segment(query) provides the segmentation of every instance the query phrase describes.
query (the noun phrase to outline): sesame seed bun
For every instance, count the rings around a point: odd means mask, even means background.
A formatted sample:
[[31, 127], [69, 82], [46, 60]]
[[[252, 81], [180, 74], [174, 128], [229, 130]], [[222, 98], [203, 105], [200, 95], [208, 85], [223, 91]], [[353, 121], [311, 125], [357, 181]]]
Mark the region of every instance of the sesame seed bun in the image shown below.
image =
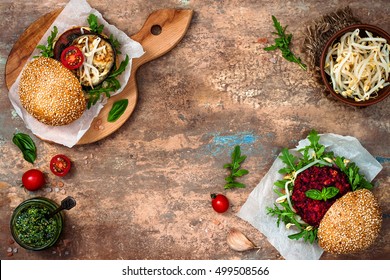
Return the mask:
[[329, 209], [321, 221], [318, 230], [318, 244], [326, 251], [335, 254], [342, 254], [353, 253], [368, 248], [375, 240], [379, 234], [382, 221], [382, 216], [378, 202], [370, 190], [363, 189], [347, 193], [335, 202]]
[[66, 68], [59, 62], [53, 59], [44, 57], [40, 57], [30, 62], [24, 69], [20, 80], [19, 89], [19, 93], [21, 104], [26, 110], [30, 114], [39, 121], [47, 125], [56, 126], [67, 125], [81, 117], [86, 108], [86, 102], [82, 88], [78, 80], [72, 72]]

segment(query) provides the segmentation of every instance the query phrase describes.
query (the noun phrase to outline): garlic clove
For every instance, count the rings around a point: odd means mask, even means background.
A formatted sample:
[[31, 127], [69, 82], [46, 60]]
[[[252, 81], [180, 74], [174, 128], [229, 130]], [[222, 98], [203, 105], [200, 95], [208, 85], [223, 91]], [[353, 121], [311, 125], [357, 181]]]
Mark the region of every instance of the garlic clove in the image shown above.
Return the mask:
[[234, 228], [232, 228], [229, 232], [227, 236], [227, 242], [230, 248], [236, 251], [240, 252], [258, 248], [255, 244], [251, 241], [240, 231]]

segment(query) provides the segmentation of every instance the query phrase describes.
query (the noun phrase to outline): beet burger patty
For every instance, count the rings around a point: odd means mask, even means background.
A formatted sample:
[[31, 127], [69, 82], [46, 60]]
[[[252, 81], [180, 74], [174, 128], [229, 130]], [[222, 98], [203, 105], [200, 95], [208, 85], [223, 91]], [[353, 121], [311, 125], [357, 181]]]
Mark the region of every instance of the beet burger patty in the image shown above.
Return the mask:
[[[298, 215], [307, 223], [312, 226], [318, 227], [320, 222], [327, 211], [336, 200], [351, 190], [351, 187], [348, 181], [348, 177], [340, 170], [336, 168], [325, 166], [323, 167], [313, 166], [298, 174], [295, 180], [292, 196], [292, 204]], [[320, 191], [326, 187], [335, 187], [339, 189], [339, 193], [334, 197], [325, 201], [326, 200], [318, 200], [312, 199], [306, 196], [306, 191], [313, 189], [316, 189]]]

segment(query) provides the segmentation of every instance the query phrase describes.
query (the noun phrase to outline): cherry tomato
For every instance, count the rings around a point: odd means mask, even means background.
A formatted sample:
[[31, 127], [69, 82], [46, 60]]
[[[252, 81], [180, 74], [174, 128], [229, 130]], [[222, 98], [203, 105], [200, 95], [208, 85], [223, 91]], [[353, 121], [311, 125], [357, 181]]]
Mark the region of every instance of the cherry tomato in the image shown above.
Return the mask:
[[219, 194], [211, 194], [212, 202], [212, 206], [215, 211], [219, 213], [222, 213], [227, 211], [229, 207], [229, 202], [225, 195]]
[[78, 48], [74, 46], [69, 46], [62, 51], [61, 56], [61, 63], [67, 68], [71, 70], [77, 69], [78, 68], [83, 64], [84, 60], [84, 56], [81, 50]]
[[40, 189], [45, 183], [45, 179], [44, 175], [40, 170], [34, 169], [30, 169], [23, 174], [22, 179], [22, 183], [25, 188], [30, 191], [34, 191]]
[[70, 159], [66, 156], [61, 154], [58, 154], [53, 157], [50, 162], [50, 170], [53, 171], [51, 172], [57, 176], [63, 177], [64, 176], [68, 173], [71, 167], [71, 163]]

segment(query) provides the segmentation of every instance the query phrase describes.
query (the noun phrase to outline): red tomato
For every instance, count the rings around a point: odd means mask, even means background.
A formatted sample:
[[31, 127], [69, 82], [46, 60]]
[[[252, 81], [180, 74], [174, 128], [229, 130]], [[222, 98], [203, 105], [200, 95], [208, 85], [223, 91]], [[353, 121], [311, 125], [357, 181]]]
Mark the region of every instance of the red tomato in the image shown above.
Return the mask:
[[22, 183], [25, 188], [30, 191], [34, 191], [40, 189], [45, 183], [45, 178], [43, 173], [39, 170], [35, 169], [32, 169], [25, 172], [22, 177]]
[[68, 173], [71, 167], [71, 163], [70, 159], [66, 156], [61, 154], [58, 154], [53, 157], [50, 162], [50, 170], [53, 171], [51, 172], [57, 176], [63, 177], [64, 176]]
[[61, 54], [61, 63], [67, 68], [71, 70], [77, 69], [78, 68], [83, 64], [84, 60], [84, 56], [81, 50], [78, 48], [74, 46], [70, 46], [63, 50]]
[[215, 211], [219, 213], [222, 213], [227, 211], [229, 207], [229, 202], [225, 195], [219, 194], [211, 194], [212, 202], [212, 206]]

